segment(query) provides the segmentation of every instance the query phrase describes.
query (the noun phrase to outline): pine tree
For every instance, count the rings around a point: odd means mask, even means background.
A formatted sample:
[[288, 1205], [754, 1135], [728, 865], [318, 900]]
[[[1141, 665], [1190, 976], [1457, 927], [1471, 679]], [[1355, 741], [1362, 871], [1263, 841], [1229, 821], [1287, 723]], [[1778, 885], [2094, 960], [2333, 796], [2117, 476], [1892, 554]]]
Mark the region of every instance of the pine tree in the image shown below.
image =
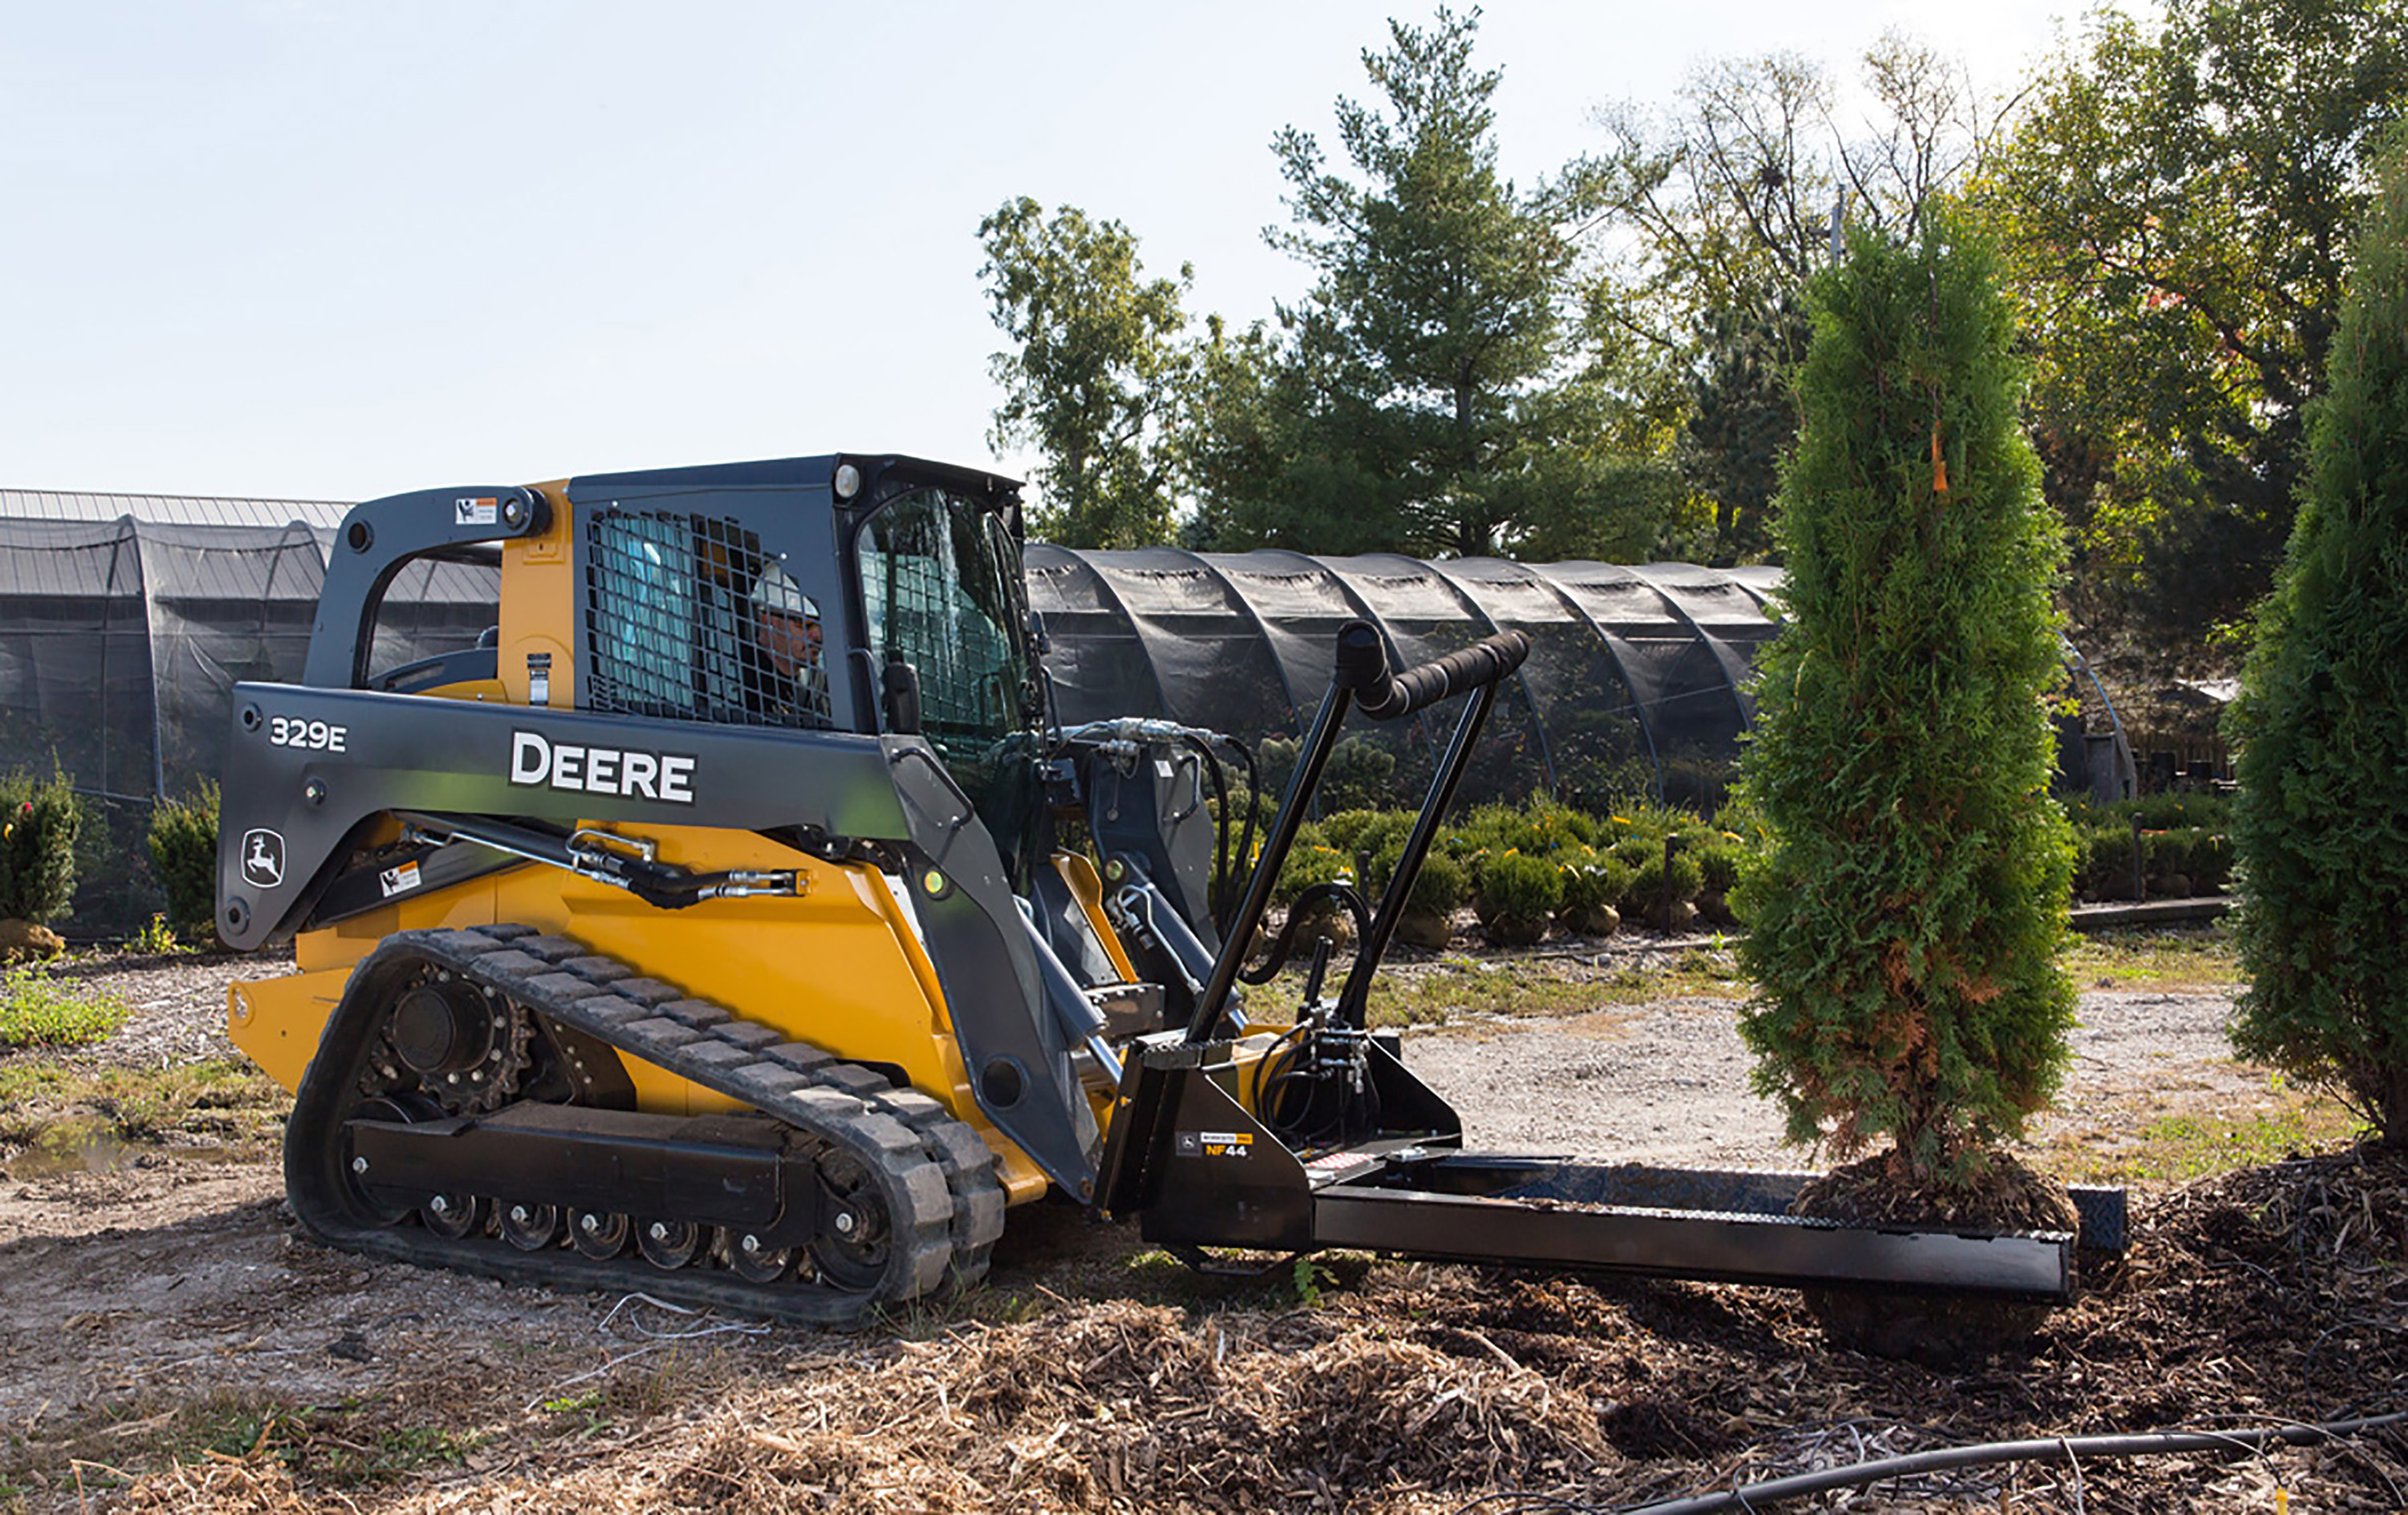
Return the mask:
[[2067, 922], [2072, 838], [2047, 790], [2052, 748], [2042, 698], [2059, 671], [2053, 589], [2064, 562], [2061, 534], [2039, 495], [2037, 462], [2017, 426], [2011, 319], [1993, 284], [1993, 255], [1955, 217], [1935, 213], [1912, 246], [1857, 233], [1845, 260], [1811, 284], [1815, 331], [1799, 382], [1800, 442], [1784, 479], [1777, 534], [1787, 562], [1785, 625], [1760, 663], [1759, 720], [1743, 765], [1744, 788], [1776, 836], [1766, 867], [1743, 890], [1752, 929], [1742, 952], [1760, 992], [1741, 1021], [1759, 1091], [1783, 1102], [1793, 1140], [1825, 1138], [1842, 1156], [1889, 1134], [1910, 1182], [1930, 1190], [1969, 1183], [2056, 1090], [2075, 998], [2057, 957]]
[[1339, 169], [1313, 135], [1290, 126], [1272, 144], [1290, 192], [1293, 225], [1266, 235], [1317, 273], [1314, 289], [1270, 325], [1223, 334], [1204, 350], [1190, 404], [1189, 475], [1217, 546], [1291, 546], [1319, 551], [1403, 550], [1425, 555], [1645, 550], [1677, 508], [1655, 470], [1639, 466], [1615, 436], [1618, 398], [1579, 366], [1578, 330], [1566, 319], [1575, 247], [1568, 230], [1584, 205], [1565, 183], [1522, 189], [1500, 172], [1493, 100], [1502, 74], [1475, 62], [1478, 15], [1440, 8], [1428, 28], [1391, 20], [1389, 50], [1362, 56], [1377, 100], [1337, 102]]
[[2273, 595], [2259, 613], [2255, 646], [2229, 723], [2240, 749], [2233, 838], [2243, 880], [2238, 938], [2250, 982], [2241, 998], [2232, 1038], [2242, 1053], [2338, 1088], [2393, 1147], [2408, 1146], [2408, 139], [2399, 139], [2358, 243], [2358, 263], [2331, 350], [2327, 393], [2312, 417], [2309, 480]]

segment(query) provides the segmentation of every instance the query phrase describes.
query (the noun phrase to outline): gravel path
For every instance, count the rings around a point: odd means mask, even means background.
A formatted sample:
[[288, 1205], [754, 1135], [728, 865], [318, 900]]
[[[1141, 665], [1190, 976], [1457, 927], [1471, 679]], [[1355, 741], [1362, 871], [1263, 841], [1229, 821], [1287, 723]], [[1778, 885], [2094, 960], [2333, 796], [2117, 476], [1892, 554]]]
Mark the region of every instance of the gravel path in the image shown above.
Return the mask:
[[[1798, 1166], [1809, 1156], [1783, 1143], [1779, 1108], [1749, 1091], [1750, 1059], [1736, 1032], [1737, 1000], [1683, 997], [1552, 1021], [1496, 1020], [1409, 1034], [1407, 1063], [1465, 1117], [1468, 1147], [1698, 1165]], [[2232, 1004], [2228, 993], [2092, 991], [2082, 995], [2066, 1085], [2057, 1109], [2033, 1124], [2035, 1145], [2079, 1133], [2103, 1098], [2243, 1106], [2266, 1094], [2266, 1072], [2234, 1061], [2222, 1033]]]

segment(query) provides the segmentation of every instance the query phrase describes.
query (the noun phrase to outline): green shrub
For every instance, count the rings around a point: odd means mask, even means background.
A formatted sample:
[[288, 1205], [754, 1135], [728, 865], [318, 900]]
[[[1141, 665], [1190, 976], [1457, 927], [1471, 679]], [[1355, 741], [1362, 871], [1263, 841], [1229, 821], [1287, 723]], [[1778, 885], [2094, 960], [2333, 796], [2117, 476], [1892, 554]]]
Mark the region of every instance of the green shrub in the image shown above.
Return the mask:
[[1407, 898], [1407, 904], [1412, 908], [1443, 914], [1451, 913], [1460, 906], [1466, 895], [1466, 876], [1462, 865], [1442, 852], [1433, 849], [1416, 878]]
[[[1326, 818], [1319, 824], [1327, 843], [1352, 859], [1359, 854], [1400, 853], [1403, 841], [1411, 830], [1415, 815], [1412, 811], [1358, 809], [1340, 812]], [[1373, 884], [1384, 883], [1385, 873], [1376, 873]]]
[[2073, 852], [2064, 813], [2047, 794], [2055, 750], [2044, 701], [2061, 664], [2052, 593], [2065, 556], [2060, 526], [2040, 494], [2039, 466], [2017, 422], [2012, 316], [1993, 285], [1993, 259], [1962, 221], [1944, 210], [1930, 216], [1913, 246], [1856, 232], [1846, 260], [1814, 279], [1815, 333], [1798, 384], [1802, 427], [1780, 493], [1785, 621], [1757, 662], [1757, 721], [1742, 759], [1742, 795], [1773, 829], [1771, 855], [1742, 879], [1742, 962], [1761, 990], [1741, 1019], [1758, 1090], [1781, 1100], [1793, 1140], [1826, 1139], [1842, 1157], [1890, 1135], [1911, 1185], [1968, 1185], [2056, 1091], [2065, 1064], [2075, 995], [2060, 964]]
[[1317, 840], [1299, 836], [1278, 877], [1271, 893], [1271, 903], [1283, 907], [1293, 905], [1298, 896], [1312, 887], [1353, 878], [1353, 859]]
[[2200, 826], [2220, 828], [2229, 822], [2230, 801], [2211, 792], [2198, 791], [2162, 793], [2117, 803], [2113, 808], [2128, 825], [2130, 817], [2138, 815], [2145, 831], [2167, 831]]
[[1482, 871], [1477, 905], [1483, 921], [1542, 922], [1553, 916], [1563, 903], [1563, 885], [1560, 868], [1553, 860], [1512, 850], [1491, 856]]
[[77, 839], [82, 824], [82, 808], [66, 776], [56, 770], [46, 779], [21, 771], [0, 776], [0, 919], [19, 919], [38, 923], [53, 922], [69, 915], [75, 891]]
[[1596, 822], [1589, 817], [1567, 806], [1542, 799], [1533, 799], [1520, 815], [1508, 843], [1526, 853], [1546, 854], [1590, 847], [1597, 838]]
[[1522, 822], [1521, 814], [1511, 807], [1492, 803], [1476, 807], [1458, 820], [1447, 834], [1448, 850], [1460, 860], [1481, 850], [1502, 851], [1514, 845]]
[[[1384, 893], [1401, 856], [1409, 826], [1399, 828], [1369, 856], [1366, 887], [1375, 896]], [[1456, 881], [1453, 904], [1433, 908], [1452, 908], [1464, 898], [1464, 881], [1469, 875], [1465, 865], [1449, 854], [1443, 846], [1444, 836], [1442, 833], [1426, 855], [1423, 871], [1426, 874], [1431, 862], [1443, 859], [1445, 872]], [[1417, 883], [1414, 897], [1423, 886]]]
[[2194, 893], [2201, 895], [2223, 893], [2231, 883], [2234, 851], [2231, 836], [2226, 832], [2197, 828], [2186, 859], [2186, 869], [2193, 882]]
[[116, 1030], [131, 1014], [128, 1006], [109, 993], [62, 986], [42, 965], [27, 965], [0, 970], [0, 1048], [70, 1047], [95, 1041]]
[[[1374, 738], [1357, 735], [1338, 740], [1325, 764], [1314, 801], [1317, 812], [1326, 815], [1342, 811], [1394, 807], [1404, 797], [1397, 791], [1397, 756]], [[1302, 751], [1299, 738], [1271, 737], [1260, 743], [1257, 752], [1266, 812], [1276, 808]]]
[[168, 924], [185, 938], [205, 944], [214, 940], [220, 793], [217, 784], [205, 779], [188, 801], [161, 801], [152, 811], [147, 840], [152, 865], [166, 897]]
[[1372, 738], [1353, 736], [1336, 744], [1325, 767], [1318, 799], [1325, 811], [1332, 808], [1348, 808], [1393, 807], [1401, 799], [1395, 779], [1397, 757]]
[[2076, 883], [2084, 898], [2095, 901], [2132, 898], [2132, 845], [2129, 825], [2102, 822], [2081, 825], [2076, 833], [2077, 861]]
[[[1666, 859], [1660, 847], [1632, 873], [1616, 906], [1627, 921], [1661, 924], [1666, 889]], [[1694, 904], [1703, 888], [1704, 871], [1698, 855], [1685, 850], [1675, 850], [1670, 863], [1671, 894], [1676, 903]]]
[[1350, 854], [1361, 848], [1365, 835], [1378, 825], [1384, 812], [1373, 809], [1351, 809], [1325, 814], [1318, 824], [1327, 845]]
[[1663, 851], [1661, 839], [1653, 840], [1633, 837], [1620, 841], [1612, 846], [1609, 854], [1626, 868], [1634, 872], [1653, 860], [1660, 861]]
[[2273, 594], [2263, 606], [2229, 730], [2239, 745], [2239, 792], [2231, 830], [2243, 886], [2236, 935], [2248, 978], [2231, 1029], [2237, 1050], [2339, 1089], [2393, 1148], [2408, 1146], [2408, 137], [2394, 136], [2358, 247], [2358, 266], [2332, 341], [2326, 395], [2312, 421], [2309, 481]]
[[1695, 855], [1700, 871], [1700, 893], [1728, 896], [1737, 886], [1749, 856], [1742, 845], [1735, 841], [1718, 838], [1699, 848]]
[[1590, 849], [1562, 862], [1561, 870], [1563, 876], [1562, 907], [1566, 912], [1583, 912], [1603, 908], [1619, 908], [1619, 902], [1628, 887], [1633, 873], [1609, 853], [1600, 853]]

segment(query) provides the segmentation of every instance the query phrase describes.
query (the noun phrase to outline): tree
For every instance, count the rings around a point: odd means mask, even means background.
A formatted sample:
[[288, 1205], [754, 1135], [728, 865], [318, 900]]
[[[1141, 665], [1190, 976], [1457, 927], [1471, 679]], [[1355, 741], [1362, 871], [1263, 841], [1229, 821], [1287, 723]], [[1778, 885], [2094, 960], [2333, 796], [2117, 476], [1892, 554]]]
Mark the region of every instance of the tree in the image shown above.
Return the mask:
[[1712, 554], [1722, 564], [1761, 557], [1770, 545], [1770, 521], [1781, 466], [1799, 424], [1790, 374], [1812, 329], [1799, 300], [1785, 299], [1747, 307], [1724, 307], [1709, 311], [1697, 352], [1700, 370], [1691, 381], [1691, 407], [1683, 428], [1679, 457], [1684, 476], [1714, 506]]
[[2043, 700], [2059, 675], [2054, 591], [2064, 546], [2039, 493], [2037, 465], [2017, 424], [2012, 325], [1986, 248], [1952, 216], [1934, 214], [1910, 245], [1856, 230], [1845, 261], [1811, 284], [1815, 335], [1799, 383], [1803, 427], [1782, 490], [1778, 536], [1786, 555], [1785, 623], [1759, 662], [1758, 721], [1742, 765], [1743, 788], [1775, 836], [1765, 867], [1744, 886], [1745, 960], [1760, 993], [1741, 1021], [1759, 1091], [1782, 1101], [1793, 1140], [1825, 1138], [1843, 1156], [1887, 1133], [1898, 1174], [1920, 1190], [1963, 1191], [2055, 1090], [2066, 1055], [2074, 995], [2057, 957], [2066, 927], [2072, 850], [2069, 825], [2047, 793], [2054, 750]]
[[1182, 264], [1179, 280], [1143, 279], [1135, 236], [1118, 221], [1091, 222], [1082, 209], [1066, 207], [1049, 218], [1032, 198], [1010, 200], [980, 223], [987, 261], [980, 276], [987, 282], [995, 322], [1018, 346], [992, 358], [993, 375], [1005, 391], [990, 439], [998, 449], [1025, 441], [1040, 453], [1036, 533], [1062, 545], [1083, 548], [1126, 548], [1168, 540], [1173, 507], [1164, 422], [1183, 355], [1182, 302], [1193, 271]]
[[2053, 501], [2076, 530], [2078, 611], [2091, 623], [2113, 616], [2162, 653], [2186, 653], [2218, 623], [2234, 621], [2269, 587], [2300, 487], [2304, 409], [2323, 381], [2350, 229], [2367, 201], [2366, 154], [2379, 128], [2408, 106], [2408, 0], [2171, 0], [2160, 26], [2102, 11], [2086, 52], [2050, 72], [1979, 195], [2004, 241], [2010, 277], [2037, 361], [2032, 409]]
[[1973, 90], [1962, 67], [1900, 33], [1890, 32], [1863, 55], [1863, 76], [1876, 111], [1855, 136], [1840, 122], [1833, 79], [1820, 64], [1793, 52], [1719, 60], [1692, 72], [1670, 109], [1656, 112], [1627, 103], [1599, 112], [1606, 146], [1580, 167], [1584, 193], [1595, 203], [1587, 326], [1591, 341], [1624, 353], [1633, 391], [1685, 415], [1680, 458], [1684, 478], [1715, 506], [1714, 556], [1727, 562], [1764, 551], [1773, 467], [1797, 429], [1788, 374], [1804, 356], [1808, 329], [1798, 302], [1804, 280], [1829, 259], [1830, 219], [1843, 207], [1849, 222], [1894, 235], [1913, 236], [1928, 205], [1971, 172], [1993, 136], [1998, 113]]
[[2240, 1051], [2337, 1088], [2395, 1149], [2408, 1144], [2408, 152], [2398, 151], [2357, 245], [2357, 271], [2331, 347], [2329, 383], [2313, 417], [2310, 477], [2275, 592], [2263, 607], [2229, 725], [2240, 747], [2233, 838], [2243, 883], [2238, 937], [2249, 979], [2231, 1030]]
[[1299, 306], [1280, 307], [1278, 326], [1221, 336], [1203, 364], [1195, 407], [1202, 433], [1189, 450], [1205, 513], [1226, 545], [1295, 545], [1324, 550], [1403, 550], [1430, 555], [1517, 550], [1538, 535], [1554, 543], [1612, 541], [1633, 535], [1615, 520], [1614, 498], [1628, 465], [1612, 446], [1611, 396], [1575, 373], [1564, 310], [1572, 250], [1562, 224], [1576, 207], [1553, 186], [1525, 193], [1498, 174], [1491, 98], [1501, 76], [1472, 62], [1479, 16], [1441, 10], [1427, 30], [1391, 21], [1389, 50], [1362, 58], [1383, 105], [1338, 101], [1339, 139], [1354, 177], [1328, 170], [1314, 136], [1291, 126], [1274, 139], [1295, 223], [1265, 235], [1317, 271], [1317, 285]]

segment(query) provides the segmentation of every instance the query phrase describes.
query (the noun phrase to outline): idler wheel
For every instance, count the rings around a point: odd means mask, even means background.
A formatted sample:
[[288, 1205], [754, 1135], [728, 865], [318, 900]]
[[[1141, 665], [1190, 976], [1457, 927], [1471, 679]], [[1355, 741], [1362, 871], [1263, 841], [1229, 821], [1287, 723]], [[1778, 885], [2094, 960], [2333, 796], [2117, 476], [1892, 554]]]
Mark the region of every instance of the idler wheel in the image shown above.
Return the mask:
[[811, 1259], [822, 1278], [836, 1288], [852, 1292], [868, 1292], [882, 1282], [889, 1257], [889, 1225], [885, 1209], [866, 1169], [853, 1160], [838, 1153], [820, 1166], [824, 1227], [810, 1246]]
[[472, 1070], [490, 1057], [494, 1046], [495, 1016], [480, 993], [455, 979], [437, 979], [417, 984], [400, 995], [393, 1012], [390, 1033], [394, 1049], [405, 1065], [425, 1079]]
[[498, 1208], [497, 1226], [502, 1237], [514, 1247], [525, 1251], [543, 1251], [558, 1245], [566, 1234], [566, 1223], [559, 1207], [550, 1204], [513, 1202]]
[[709, 1235], [704, 1228], [686, 1221], [653, 1219], [637, 1222], [636, 1239], [638, 1251], [652, 1265], [666, 1271], [672, 1271], [689, 1265], [702, 1251]]
[[572, 1210], [570, 1214], [569, 1233], [572, 1245], [582, 1254], [599, 1260], [608, 1260], [619, 1256], [626, 1250], [633, 1227], [625, 1214]]
[[773, 1283], [792, 1274], [797, 1253], [793, 1247], [773, 1247], [765, 1243], [758, 1235], [730, 1226], [723, 1231], [722, 1249], [728, 1269], [745, 1280], [758, 1284]]
[[[433, 1118], [437, 1112], [423, 1099], [411, 1093], [372, 1097], [363, 1101], [350, 1112], [353, 1119], [408, 1124]], [[364, 1210], [377, 1224], [395, 1225], [408, 1218], [413, 1207], [406, 1200], [368, 1193], [363, 1181], [368, 1178], [366, 1158], [354, 1156], [347, 1165], [358, 1199]]]
[[421, 1208], [421, 1218], [427, 1230], [447, 1239], [457, 1240], [483, 1234], [492, 1213], [490, 1201], [484, 1198], [454, 1193], [437, 1193], [430, 1197]]

